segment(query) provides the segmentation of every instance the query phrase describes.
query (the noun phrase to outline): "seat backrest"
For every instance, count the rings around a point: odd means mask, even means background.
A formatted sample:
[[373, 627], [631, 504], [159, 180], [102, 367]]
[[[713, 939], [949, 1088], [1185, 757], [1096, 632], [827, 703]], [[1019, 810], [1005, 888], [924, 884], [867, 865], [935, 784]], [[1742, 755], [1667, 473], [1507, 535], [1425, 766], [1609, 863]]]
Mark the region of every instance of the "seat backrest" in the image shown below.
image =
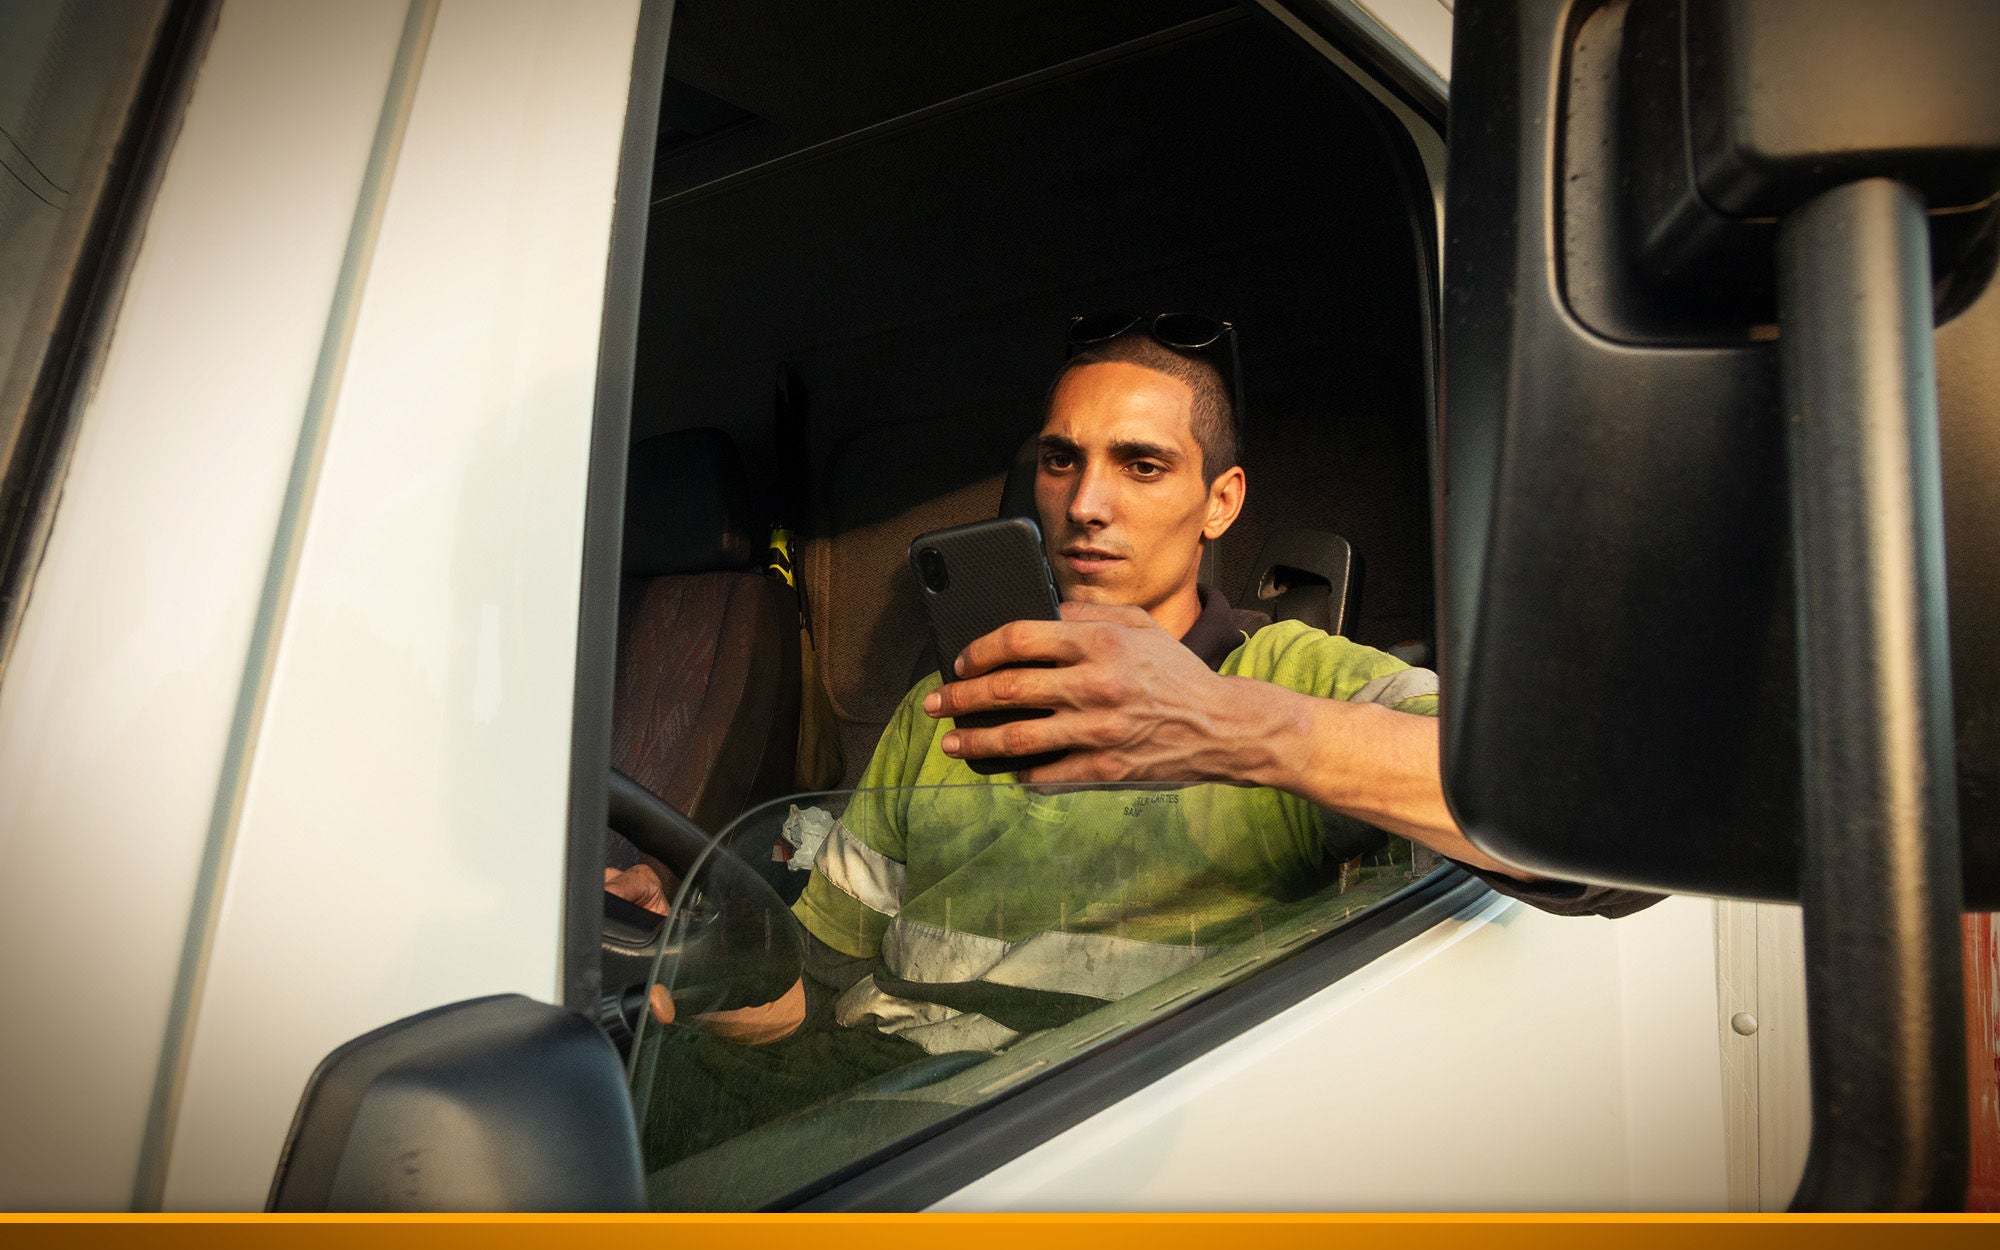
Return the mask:
[[1328, 531], [1292, 527], [1271, 531], [1255, 562], [1248, 587], [1238, 602], [1267, 612], [1276, 620], [1296, 619], [1334, 635], [1344, 634], [1360, 584], [1360, 566], [1350, 544], [1341, 536]]
[[613, 716], [613, 765], [713, 833], [752, 803], [790, 791], [798, 731], [799, 660], [797, 604], [790, 587], [760, 570], [767, 532], [753, 519], [743, 462], [732, 440], [719, 430], [693, 429], [660, 435], [633, 446], [629, 461]]
[[815, 522], [805, 545], [804, 566], [814, 637], [826, 692], [841, 729], [847, 785], [858, 778], [894, 710], [907, 691], [913, 664], [927, 643], [920, 598], [906, 558], [909, 543], [922, 532], [992, 517], [1000, 497], [1001, 465], [1019, 441], [1023, 418], [993, 420], [990, 414], [966, 413], [958, 419], [875, 427], [852, 434], [835, 447], [815, 484]]

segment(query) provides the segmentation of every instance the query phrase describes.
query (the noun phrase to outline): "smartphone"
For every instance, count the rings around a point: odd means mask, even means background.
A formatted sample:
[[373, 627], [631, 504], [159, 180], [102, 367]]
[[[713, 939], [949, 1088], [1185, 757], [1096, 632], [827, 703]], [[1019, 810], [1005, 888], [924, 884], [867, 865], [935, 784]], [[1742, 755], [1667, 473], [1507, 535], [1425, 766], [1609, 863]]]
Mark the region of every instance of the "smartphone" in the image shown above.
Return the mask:
[[[910, 546], [910, 561], [919, 586], [943, 680], [953, 681], [952, 661], [974, 640], [1016, 619], [1059, 620], [1058, 597], [1035, 520], [1010, 516], [921, 534]], [[964, 761], [976, 772], [989, 775], [1035, 767], [1062, 758], [1062, 751], [1023, 757], [992, 757]], [[955, 720], [963, 728], [983, 728], [1050, 715], [1049, 709], [1008, 709], [970, 714]]]

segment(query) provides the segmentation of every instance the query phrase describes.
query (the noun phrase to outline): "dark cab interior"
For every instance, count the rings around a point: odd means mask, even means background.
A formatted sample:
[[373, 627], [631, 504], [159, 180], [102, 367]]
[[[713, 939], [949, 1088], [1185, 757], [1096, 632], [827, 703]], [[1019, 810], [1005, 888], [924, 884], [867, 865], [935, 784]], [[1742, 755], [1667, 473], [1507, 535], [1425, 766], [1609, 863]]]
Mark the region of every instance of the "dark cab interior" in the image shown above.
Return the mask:
[[[1252, 566], [1273, 531], [1298, 526], [1342, 536], [1355, 554], [1343, 631], [1366, 644], [1428, 652], [1433, 628], [1430, 340], [1433, 232], [1429, 192], [1405, 132], [1347, 77], [1258, 10], [1209, 0], [1146, 4], [1026, 1], [963, 10], [903, 1], [856, 12], [797, 0], [683, 0], [674, 13], [653, 186], [634, 400], [615, 764], [713, 830], [746, 804], [797, 788], [851, 784], [912, 677], [925, 637], [904, 550], [917, 533], [996, 515], [1010, 461], [1036, 428], [1070, 315], [1114, 310], [1203, 312], [1238, 326], [1245, 384], [1246, 511], [1214, 553], [1217, 585], [1239, 606], [1258, 606]], [[803, 715], [818, 728], [796, 760], [795, 607], [801, 596], [813, 651]], [[770, 590], [765, 539], [779, 523], [794, 535], [797, 592]]]
[[[1197, 312], [1234, 324], [1242, 363], [1245, 512], [1204, 560], [1204, 578], [1240, 607], [1300, 618], [1423, 663], [1433, 655], [1433, 333], [1436, 239], [1430, 185], [1403, 122], [1259, 8], [1199, 0], [1155, 4], [1019, 2], [961, 12], [902, 1], [841, 13], [798, 0], [682, 0], [673, 16], [652, 185], [634, 383], [613, 709], [613, 829], [611, 866], [628, 867], [656, 833], [685, 849], [780, 795], [853, 787], [897, 704], [927, 662], [927, 634], [906, 550], [918, 534], [1031, 507], [1034, 462], [1019, 455], [1035, 432], [1075, 314]], [[714, 1179], [774, 1141], [795, 1160], [766, 1181], [782, 1190], [813, 1174], [811, 1141], [837, 1173], [858, 1140], [889, 1142], [951, 1109], [878, 1089], [827, 1112], [826, 1131], [788, 1121], [653, 1178], [659, 1204], [766, 1203], [773, 1195]], [[697, 939], [607, 893], [600, 1019], [646, 1052], [646, 990], [655, 951]], [[760, 814], [723, 838], [756, 868], [772, 838]], [[721, 867], [711, 855], [688, 881], [705, 899]], [[897, 1075], [897, 1090], [953, 1075], [924, 1067]], [[805, 875], [759, 869], [781, 896]], [[689, 866], [657, 852], [674, 877]]]

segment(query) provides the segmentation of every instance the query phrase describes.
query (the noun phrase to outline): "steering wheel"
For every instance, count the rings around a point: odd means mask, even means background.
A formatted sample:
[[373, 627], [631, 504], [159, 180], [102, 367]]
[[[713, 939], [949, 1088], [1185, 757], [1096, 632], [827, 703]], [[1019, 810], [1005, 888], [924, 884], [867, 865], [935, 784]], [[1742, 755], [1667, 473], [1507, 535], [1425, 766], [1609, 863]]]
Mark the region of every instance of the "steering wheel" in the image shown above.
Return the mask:
[[688, 877], [713, 839], [688, 817], [616, 768], [609, 769], [608, 822], [611, 829], [631, 841], [640, 851], [660, 860], [679, 877]]
[[624, 1048], [645, 1006], [656, 967], [663, 978], [671, 972], [671, 989], [678, 1009], [693, 1014], [771, 1002], [787, 991], [801, 974], [802, 947], [796, 938], [773, 937], [795, 927], [788, 910], [759, 873], [680, 812], [614, 767], [608, 781], [608, 826], [681, 878], [683, 885], [676, 899], [677, 914], [664, 919], [606, 893], [606, 930], [603, 955], [606, 992], [599, 1020]]

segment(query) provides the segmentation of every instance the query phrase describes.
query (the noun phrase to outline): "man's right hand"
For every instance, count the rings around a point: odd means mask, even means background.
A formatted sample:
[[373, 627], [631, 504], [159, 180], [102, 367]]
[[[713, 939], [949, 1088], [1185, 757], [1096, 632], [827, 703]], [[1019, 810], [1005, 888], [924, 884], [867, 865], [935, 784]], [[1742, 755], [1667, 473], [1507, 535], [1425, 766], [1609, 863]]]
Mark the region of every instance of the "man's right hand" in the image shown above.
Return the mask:
[[1024, 783], [1218, 780], [1241, 785], [1247, 780], [1244, 747], [1259, 740], [1231, 722], [1240, 700], [1239, 679], [1220, 677], [1141, 608], [1073, 603], [1063, 603], [1061, 622], [1017, 621], [973, 642], [956, 661], [957, 679], [929, 695], [923, 707], [934, 718], [956, 718], [970, 712], [1008, 708], [1047, 708], [1051, 715], [986, 729], [953, 729], [941, 743], [946, 754], [960, 758], [1066, 751], [1066, 758], [1019, 774]]

